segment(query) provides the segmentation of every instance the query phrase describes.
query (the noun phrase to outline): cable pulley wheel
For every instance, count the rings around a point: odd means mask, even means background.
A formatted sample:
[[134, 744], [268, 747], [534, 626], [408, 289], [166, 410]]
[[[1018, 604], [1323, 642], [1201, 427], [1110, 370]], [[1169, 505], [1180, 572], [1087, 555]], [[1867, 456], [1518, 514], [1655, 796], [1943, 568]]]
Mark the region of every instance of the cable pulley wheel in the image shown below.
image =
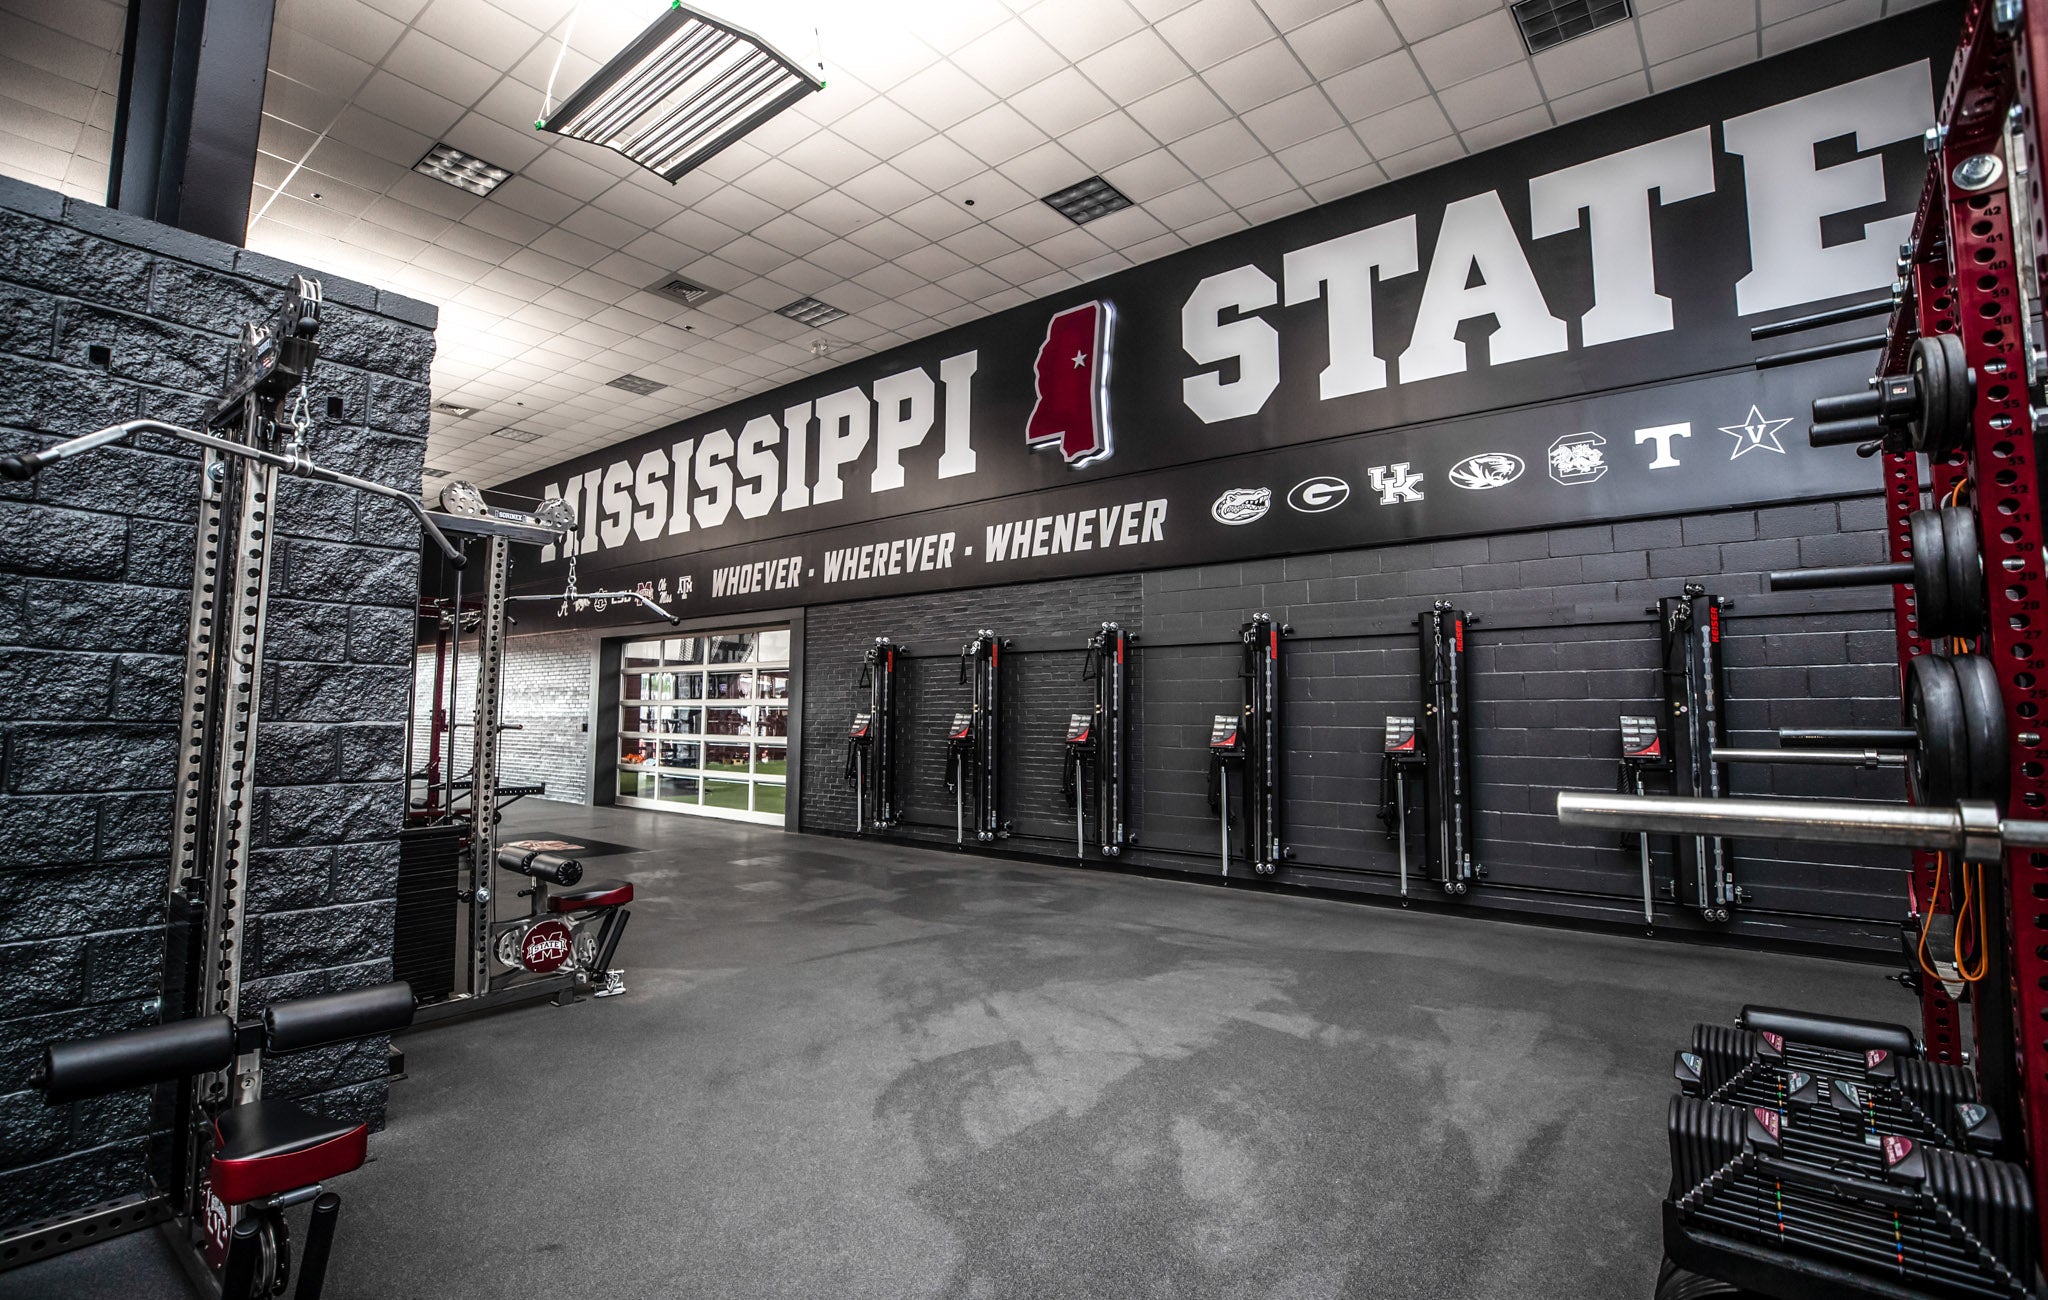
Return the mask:
[[1949, 592], [1945, 541], [1940, 512], [1933, 510], [1916, 510], [1909, 515], [1909, 543], [1912, 552], [1913, 582], [1917, 625], [1921, 636], [1951, 636], [1956, 622]]
[[2009, 751], [2000, 683], [1994, 665], [1987, 657], [1972, 654], [1951, 657], [1950, 662], [1958, 685], [1964, 725], [1967, 757], [1967, 776], [1962, 784], [1969, 798], [1991, 800], [2003, 809], [2009, 788]]
[[1961, 507], [1944, 507], [1939, 512], [1943, 545], [1943, 566], [1947, 591], [1946, 605], [1951, 624], [1950, 628], [1934, 633], [1938, 635], [1974, 636], [1982, 633], [1988, 622], [1984, 570], [1975, 517], [1969, 510]]
[[1923, 806], [1950, 806], [1958, 801], [1967, 787], [1969, 764], [1969, 741], [1960, 686], [1954, 666], [1947, 657], [1922, 655], [1908, 662], [1905, 695], [1906, 720], [1918, 738], [1908, 769], [1914, 801]]

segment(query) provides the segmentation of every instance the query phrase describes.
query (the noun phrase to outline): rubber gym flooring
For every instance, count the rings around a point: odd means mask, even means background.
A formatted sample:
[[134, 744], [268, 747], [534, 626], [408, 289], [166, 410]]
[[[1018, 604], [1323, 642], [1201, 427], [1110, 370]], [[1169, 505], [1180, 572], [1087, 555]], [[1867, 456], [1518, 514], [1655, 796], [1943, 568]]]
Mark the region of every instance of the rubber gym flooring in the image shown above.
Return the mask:
[[[1698, 1019], [1727, 1020], [1747, 1000], [1904, 1021], [1913, 1007], [1879, 967], [1695, 947], [777, 832], [725, 822], [527, 801], [507, 817], [508, 832], [645, 846], [594, 862], [591, 876], [631, 875], [639, 893], [621, 955], [630, 994], [558, 1009], [541, 1004], [413, 1032], [371, 1165], [335, 1184], [345, 1203], [329, 1297], [361, 1297], [1086, 1297], [1648, 1298], [1657, 1268], [1670, 1057]], [[0, 1295], [175, 1295], [151, 1239], [138, 1236], [4, 1276]]]

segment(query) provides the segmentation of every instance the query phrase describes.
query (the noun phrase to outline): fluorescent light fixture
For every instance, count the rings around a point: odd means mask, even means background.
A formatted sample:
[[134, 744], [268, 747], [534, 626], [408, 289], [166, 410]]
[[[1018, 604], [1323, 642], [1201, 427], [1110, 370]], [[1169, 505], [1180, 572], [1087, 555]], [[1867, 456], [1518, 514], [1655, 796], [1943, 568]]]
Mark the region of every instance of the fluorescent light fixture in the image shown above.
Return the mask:
[[625, 374], [606, 382], [609, 386], [641, 396], [648, 396], [667, 388], [669, 384], [633, 374]]
[[805, 297], [777, 309], [777, 314], [802, 324], [816, 328], [844, 318], [849, 313], [811, 297]]
[[465, 418], [475, 413], [476, 407], [461, 404], [453, 401], [444, 400], [433, 403], [432, 410], [459, 419]]
[[1533, 54], [1629, 18], [1632, 10], [1627, 0], [1523, 0], [1511, 6], [1527, 50]]
[[536, 127], [610, 148], [672, 183], [807, 95], [822, 89], [825, 83], [754, 34], [676, 3]]
[[422, 477], [428, 479], [441, 478], [447, 476], [450, 471], [446, 469], [431, 467], [424, 467], [422, 470]]
[[543, 437], [542, 433], [506, 427], [492, 431], [492, 435], [506, 440], [524, 444], [537, 442]]
[[443, 143], [435, 143], [413, 167], [413, 171], [433, 178], [480, 197], [488, 195], [514, 173]]
[[1098, 175], [1043, 198], [1043, 202], [1078, 225], [1132, 206], [1131, 200]]

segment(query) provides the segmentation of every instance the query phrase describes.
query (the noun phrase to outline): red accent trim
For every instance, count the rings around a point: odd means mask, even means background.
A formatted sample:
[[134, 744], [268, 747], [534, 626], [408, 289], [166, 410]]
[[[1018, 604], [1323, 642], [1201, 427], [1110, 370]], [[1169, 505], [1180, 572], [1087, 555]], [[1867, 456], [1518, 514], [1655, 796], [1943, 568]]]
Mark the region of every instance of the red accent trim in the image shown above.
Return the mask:
[[572, 894], [568, 897], [551, 894], [548, 900], [550, 912], [567, 913], [585, 910], [623, 905], [634, 900], [634, 887], [631, 882], [625, 882], [601, 893], [591, 894]]
[[1464, 625], [1462, 620], [1454, 620], [1454, 645], [1456, 652], [1461, 654], [1465, 651], [1464, 638]]
[[1273, 660], [1277, 661], [1278, 630], [1275, 628], [1269, 632], [1270, 640], [1269, 658]]
[[1394, 752], [1407, 752], [1416, 750], [1417, 741], [1416, 737], [1412, 735], [1399, 744], [1393, 747]]
[[1721, 639], [1721, 618], [1719, 605], [1709, 605], [1709, 622], [1710, 644], [1718, 644]]
[[1116, 661], [1120, 666], [1124, 661], [1124, 640], [1120, 635], [1116, 640]]
[[[312, 1185], [359, 1168], [366, 1160], [368, 1126], [359, 1124], [338, 1138], [292, 1151], [243, 1159], [225, 1159], [216, 1154], [209, 1163], [212, 1192], [226, 1205], [238, 1205], [270, 1195]], [[216, 1119], [216, 1142], [221, 1141]]]

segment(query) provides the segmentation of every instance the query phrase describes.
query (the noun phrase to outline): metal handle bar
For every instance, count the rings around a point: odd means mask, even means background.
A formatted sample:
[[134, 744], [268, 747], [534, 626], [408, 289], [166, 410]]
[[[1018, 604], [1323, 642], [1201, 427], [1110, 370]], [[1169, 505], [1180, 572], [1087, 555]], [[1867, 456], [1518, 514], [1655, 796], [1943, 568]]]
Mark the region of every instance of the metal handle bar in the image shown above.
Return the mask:
[[1783, 591], [1860, 586], [1872, 586], [1911, 582], [1913, 578], [1913, 566], [1907, 561], [1770, 572], [1767, 577], [1767, 585], [1771, 591]]
[[22, 480], [33, 476], [44, 467], [118, 441], [136, 432], [153, 432], [274, 467], [297, 477], [339, 485], [395, 500], [406, 506], [454, 567], [463, 567], [466, 555], [441, 532], [418, 499], [401, 490], [319, 466], [308, 457], [273, 452], [152, 419], [140, 419], [121, 423], [56, 444], [40, 451], [0, 456], [0, 478]]
[[[632, 600], [673, 625], [679, 625], [683, 616], [671, 612], [645, 595], [637, 592], [611, 591], [585, 592], [574, 592], [574, 598], [579, 599], [618, 601]], [[558, 594], [524, 595], [508, 596], [509, 601], [555, 601], [569, 598], [566, 593]]]
[[1844, 746], [1910, 749], [1918, 745], [1917, 733], [1909, 728], [1780, 728], [1777, 732], [1779, 744], [1784, 747], [1827, 748]]
[[1907, 756], [1903, 753], [1883, 751], [1875, 748], [1847, 749], [1796, 748], [1786, 749], [1750, 749], [1714, 747], [1711, 760], [1718, 763], [1775, 763], [1842, 766], [1856, 766], [1873, 770], [1905, 767]]
[[1557, 799], [1558, 819], [1565, 825], [1686, 835], [1743, 836], [1817, 842], [1852, 843], [1934, 849], [1958, 853], [1970, 861], [1997, 861], [2007, 847], [2027, 849], [2048, 848], [2048, 821], [2001, 819], [1989, 801], [1966, 800], [1949, 808], [1919, 807], [1899, 804], [1672, 796], [1638, 796], [1560, 790]]

